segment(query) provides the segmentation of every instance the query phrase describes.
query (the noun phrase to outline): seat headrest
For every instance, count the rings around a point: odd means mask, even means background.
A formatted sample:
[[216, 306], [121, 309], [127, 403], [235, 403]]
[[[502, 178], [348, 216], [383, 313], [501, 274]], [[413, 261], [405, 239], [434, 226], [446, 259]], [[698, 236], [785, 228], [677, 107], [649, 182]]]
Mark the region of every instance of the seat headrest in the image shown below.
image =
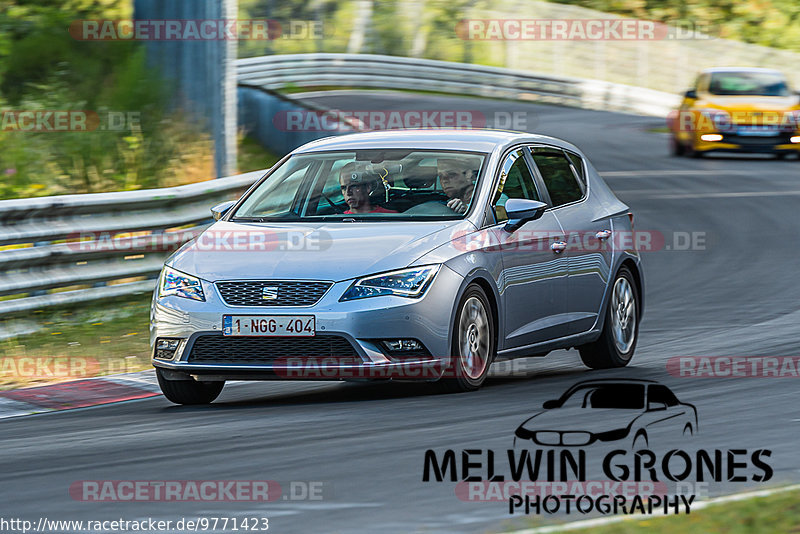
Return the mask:
[[419, 166], [415, 168], [407, 170], [403, 178], [405, 185], [411, 189], [415, 189], [428, 188], [432, 186], [436, 183], [437, 175], [437, 168], [432, 166], [425, 167]]

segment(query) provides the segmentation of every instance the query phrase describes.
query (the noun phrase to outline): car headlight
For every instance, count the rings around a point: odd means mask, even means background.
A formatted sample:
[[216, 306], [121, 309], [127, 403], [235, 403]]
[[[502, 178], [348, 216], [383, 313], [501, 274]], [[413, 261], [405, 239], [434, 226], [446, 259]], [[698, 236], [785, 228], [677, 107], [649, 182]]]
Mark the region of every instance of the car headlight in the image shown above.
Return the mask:
[[171, 295], [201, 301], [205, 301], [201, 283], [199, 278], [186, 274], [171, 268], [165, 265], [159, 285], [159, 297], [169, 296]]
[[439, 265], [410, 268], [371, 276], [356, 280], [347, 290], [339, 300], [344, 301], [379, 296], [390, 295], [414, 298], [422, 296], [429, 286], [439, 269]]

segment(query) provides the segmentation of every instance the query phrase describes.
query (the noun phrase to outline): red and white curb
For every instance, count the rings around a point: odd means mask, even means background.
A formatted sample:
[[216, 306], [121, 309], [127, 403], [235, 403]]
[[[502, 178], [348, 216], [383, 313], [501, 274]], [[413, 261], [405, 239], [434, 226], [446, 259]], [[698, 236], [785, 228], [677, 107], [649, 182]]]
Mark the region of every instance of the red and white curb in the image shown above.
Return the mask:
[[148, 398], [160, 395], [160, 390], [153, 370], [139, 372], [84, 379], [6, 391], [0, 391], [0, 419], [63, 410], [88, 407], [118, 402]]

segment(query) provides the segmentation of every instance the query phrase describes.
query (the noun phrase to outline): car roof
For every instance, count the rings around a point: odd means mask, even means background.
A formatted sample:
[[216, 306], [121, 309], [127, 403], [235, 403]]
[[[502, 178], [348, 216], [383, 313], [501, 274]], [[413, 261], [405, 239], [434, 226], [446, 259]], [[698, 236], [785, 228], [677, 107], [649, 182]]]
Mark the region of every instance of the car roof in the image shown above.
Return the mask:
[[579, 386], [592, 385], [622, 384], [638, 384], [642, 385], [653, 384], [660, 384], [656, 381], [647, 379], [636, 379], [614, 378], [607, 378], [605, 379], [593, 379], [584, 381], [577, 383], [569, 388], [572, 389]]
[[387, 130], [356, 133], [324, 138], [306, 144], [296, 149], [293, 153], [307, 153], [325, 151], [381, 148], [450, 150], [467, 151], [488, 153], [497, 148], [519, 142], [546, 143], [573, 150], [575, 149], [572, 145], [562, 140], [548, 136], [503, 130], [479, 129], [410, 129], [408, 130]]
[[766, 73], [777, 74], [782, 76], [784, 75], [781, 71], [774, 69], [758, 67], [716, 67], [712, 68], [704, 69], [703, 73], [731, 73], [736, 72], [759, 73]]

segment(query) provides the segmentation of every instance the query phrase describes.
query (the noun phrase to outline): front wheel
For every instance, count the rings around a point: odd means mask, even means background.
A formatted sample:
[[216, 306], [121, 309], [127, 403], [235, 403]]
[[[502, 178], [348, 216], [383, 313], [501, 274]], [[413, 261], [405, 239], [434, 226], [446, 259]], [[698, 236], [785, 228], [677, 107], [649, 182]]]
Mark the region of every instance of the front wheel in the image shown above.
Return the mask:
[[485, 381], [496, 350], [496, 336], [491, 307], [484, 291], [480, 286], [470, 285], [460, 301], [453, 327], [453, 344], [451, 352], [451, 362], [439, 383], [440, 389], [449, 392], [460, 392], [477, 390]]
[[209, 404], [217, 398], [223, 389], [225, 381], [217, 381], [201, 382], [193, 380], [170, 380], [164, 377], [162, 370], [157, 368], [156, 372], [159, 385], [162, 392], [167, 399], [176, 404], [189, 405]]
[[633, 276], [628, 268], [623, 265], [618, 272], [614, 280], [612, 291], [606, 311], [606, 315], [602, 332], [599, 338], [595, 341], [582, 346], [578, 347], [582, 361], [587, 366], [593, 369], [600, 369], [620, 367], [626, 366], [633, 356], [638, 336], [638, 325], [639, 297]]
[[670, 139], [670, 149], [671, 155], [678, 157], [684, 156], [686, 151], [685, 147], [680, 142], [674, 135]]

